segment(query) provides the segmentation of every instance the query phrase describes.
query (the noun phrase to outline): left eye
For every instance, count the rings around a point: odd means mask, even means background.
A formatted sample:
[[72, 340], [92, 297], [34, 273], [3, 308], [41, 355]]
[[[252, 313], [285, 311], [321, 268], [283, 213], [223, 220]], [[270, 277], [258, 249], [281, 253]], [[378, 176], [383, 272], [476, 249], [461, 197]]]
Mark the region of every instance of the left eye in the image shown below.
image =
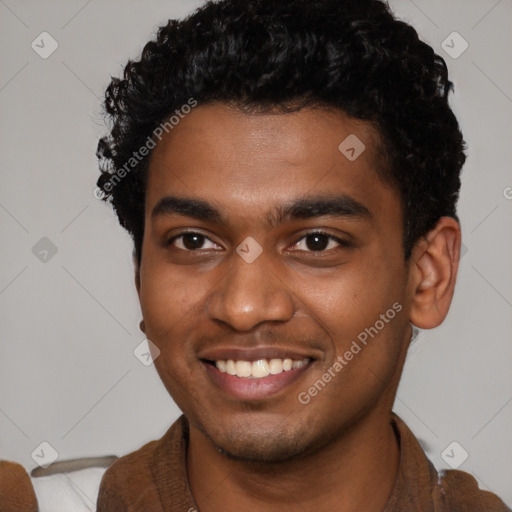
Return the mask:
[[326, 233], [317, 232], [308, 234], [299, 240], [295, 245], [298, 250], [318, 252], [322, 252], [336, 247], [337, 246], [347, 246], [347, 244], [342, 240]]

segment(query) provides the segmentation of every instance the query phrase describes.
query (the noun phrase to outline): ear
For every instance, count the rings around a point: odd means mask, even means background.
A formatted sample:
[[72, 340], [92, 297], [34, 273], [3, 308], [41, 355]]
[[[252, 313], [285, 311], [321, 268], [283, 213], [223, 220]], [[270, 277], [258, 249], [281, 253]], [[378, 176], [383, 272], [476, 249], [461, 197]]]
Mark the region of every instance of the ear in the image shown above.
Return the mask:
[[140, 266], [134, 251], [132, 255], [132, 258], [134, 269], [135, 286], [140, 300]]
[[410, 314], [410, 320], [412, 324], [422, 329], [430, 329], [438, 326], [443, 322], [448, 312], [453, 296], [460, 257], [461, 235], [460, 225], [456, 220], [450, 217], [442, 217], [434, 228], [414, 246], [412, 253], [409, 273], [412, 296]]
[[[134, 268], [135, 284], [137, 292], [140, 301], [140, 266], [138, 262], [134, 251], [132, 259]], [[146, 328], [144, 320], [140, 320], [142, 321], [139, 324], [139, 328], [141, 332], [146, 333]]]

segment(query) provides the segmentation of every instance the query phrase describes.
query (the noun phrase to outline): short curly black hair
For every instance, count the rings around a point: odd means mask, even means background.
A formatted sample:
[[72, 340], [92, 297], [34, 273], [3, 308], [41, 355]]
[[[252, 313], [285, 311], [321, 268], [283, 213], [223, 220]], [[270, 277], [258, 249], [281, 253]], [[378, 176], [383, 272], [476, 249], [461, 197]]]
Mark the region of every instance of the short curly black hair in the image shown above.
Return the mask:
[[423, 42], [411, 26], [395, 17], [387, 4], [380, 0], [211, 0], [182, 21], [171, 20], [159, 29], [155, 40], [146, 43], [139, 61], [128, 60], [122, 79], [113, 78], [106, 92], [105, 107], [112, 128], [109, 135], [100, 139], [97, 152], [101, 173], [97, 183], [102, 198], [112, 203], [120, 223], [133, 236], [135, 260], [141, 264], [144, 229], [144, 205], [149, 153], [142, 158], [138, 155], [132, 169], [125, 166], [150, 139], [155, 129], [171, 114], [193, 100], [199, 104], [222, 102], [242, 108], [294, 110], [307, 106], [325, 106], [342, 111], [352, 117], [370, 122], [377, 128], [384, 147], [384, 157], [378, 170], [382, 178], [397, 188], [402, 202], [404, 255], [407, 260], [415, 243], [435, 226], [441, 215], [457, 219], [456, 208], [460, 186], [460, 173], [465, 160], [465, 145], [456, 119], [448, 104], [448, 95], [453, 86], [449, 79], [445, 61]]

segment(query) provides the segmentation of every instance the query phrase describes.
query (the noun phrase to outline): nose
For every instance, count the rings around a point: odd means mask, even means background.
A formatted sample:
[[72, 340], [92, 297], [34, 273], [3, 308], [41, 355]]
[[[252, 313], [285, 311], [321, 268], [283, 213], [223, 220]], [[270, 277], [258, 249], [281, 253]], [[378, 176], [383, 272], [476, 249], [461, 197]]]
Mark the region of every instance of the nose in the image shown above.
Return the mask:
[[270, 267], [265, 257], [261, 256], [252, 263], [248, 263], [235, 254], [233, 265], [228, 275], [222, 280], [221, 285], [214, 290], [207, 301], [208, 318], [228, 324], [233, 328], [239, 331], [249, 331], [262, 322], [290, 320], [294, 314], [294, 308], [293, 293], [283, 280]]

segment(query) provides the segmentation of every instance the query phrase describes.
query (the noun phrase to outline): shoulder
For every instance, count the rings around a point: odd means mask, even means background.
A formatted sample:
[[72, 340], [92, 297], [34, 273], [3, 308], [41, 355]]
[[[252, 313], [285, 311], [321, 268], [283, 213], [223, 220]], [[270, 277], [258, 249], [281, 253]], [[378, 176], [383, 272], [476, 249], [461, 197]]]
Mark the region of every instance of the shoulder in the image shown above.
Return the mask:
[[426, 503], [430, 504], [428, 510], [439, 512], [512, 512], [501, 499], [492, 493], [479, 488], [477, 480], [471, 475], [465, 472], [457, 470], [437, 470], [429, 460], [420, 444], [412, 432], [403, 421], [393, 412], [392, 421], [400, 447], [400, 466], [396, 484], [386, 511], [405, 510], [427, 510]]
[[18, 511], [35, 512], [38, 508], [35, 493], [28, 474], [22, 466], [16, 463], [0, 460], [0, 497], [1, 509], [3, 512]]
[[160, 476], [158, 469], [159, 462], [164, 454], [169, 454], [173, 445], [181, 438], [183, 430], [183, 417], [180, 417], [169, 429], [162, 438], [149, 442], [136, 451], [119, 458], [107, 469], [101, 481], [97, 504], [97, 512], [105, 512], [115, 510], [116, 512], [145, 510], [144, 511], [160, 510], [159, 485]]
[[438, 505], [439, 510], [450, 512], [457, 510], [457, 512], [512, 512], [499, 497], [492, 493], [479, 488], [478, 483], [473, 476], [465, 472], [457, 470], [448, 470], [446, 471], [440, 471], [438, 483], [434, 492], [434, 498]]
[[116, 510], [132, 510], [132, 505], [139, 501], [142, 495], [150, 494], [155, 491], [154, 485], [151, 472], [151, 463], [156, 447], [162, 440], [149, 442], [136, 451], [122, 457], [117, 460], [107, 469], [102, 478], [99, 491], [97, 505], [97, 512]]

